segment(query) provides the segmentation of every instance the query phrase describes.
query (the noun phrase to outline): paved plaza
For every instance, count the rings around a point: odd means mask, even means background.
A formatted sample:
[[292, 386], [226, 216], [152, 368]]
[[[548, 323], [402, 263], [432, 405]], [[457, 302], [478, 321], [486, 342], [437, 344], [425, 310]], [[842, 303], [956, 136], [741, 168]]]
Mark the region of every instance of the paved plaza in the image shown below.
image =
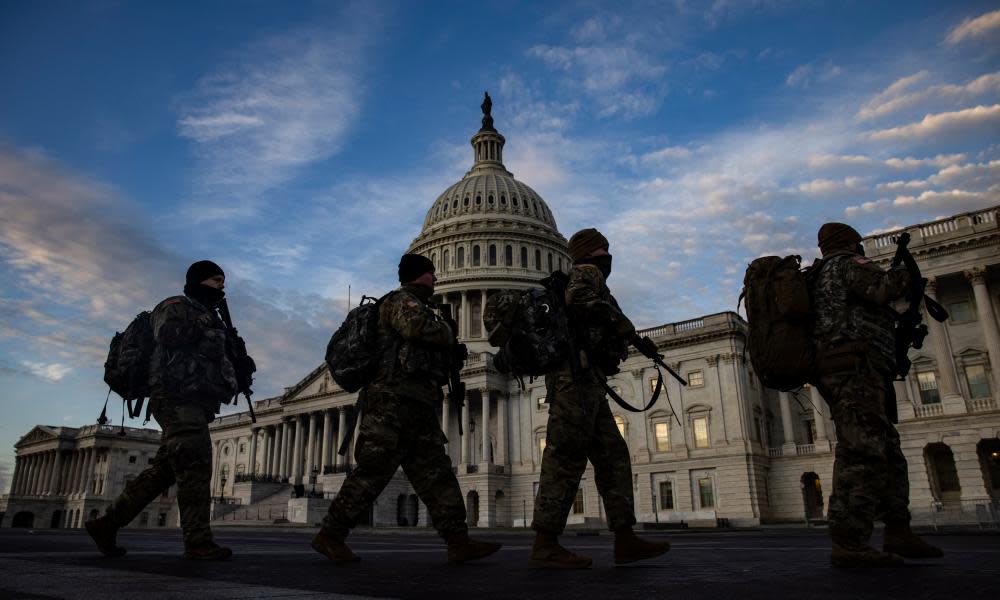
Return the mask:
[[945, 549], [947, 557], [890, 570], [844, 571], [829, 567], [829, 544], [823, 529], [768, 529], [755, 531], [650, 533], [671, 539], [673, 550], [661, 560], [614, 568], [610, 535], [564, 536], [565, 543], [572, 550], [594, 556], [596, 566], [589, 571], [561, 572], [530, 570], [526, 564], [531, 538], [527, 532], [501, 533], [485, 536], [505, 543], [500, 553], [482, 562], [462, 566], [446, 565], [443, 544], [429, 532], [357, 532], [350, 540], [362, 563], [336, 567], [308, 547], [312, 529], [278, 528], [216, 528], [218, 540], [234, 548], [234, 559], [219, 563], [193, 563], [180, 560], [181, 541], [178, 531], [126, 530], [119, 539], [130, 552], [123, 559], [107, 559], [97, 554], [83, 530], [0, 529], [0, 598], [199, 598], [337, 598], [360, 597], [395, 598], [631, 598], [945, 598], [1000, 598], [1000, 536], [976, 533], [932, 535], [931, 540]]

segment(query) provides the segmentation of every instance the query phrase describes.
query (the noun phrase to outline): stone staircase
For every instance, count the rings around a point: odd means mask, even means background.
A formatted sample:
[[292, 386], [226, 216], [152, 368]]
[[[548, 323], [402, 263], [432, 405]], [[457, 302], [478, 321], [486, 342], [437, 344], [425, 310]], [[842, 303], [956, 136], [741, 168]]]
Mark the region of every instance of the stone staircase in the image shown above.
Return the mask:
[[213, 524], [230, 524], [234, 523], [263, 525], [287, 522], [288, 516], [288, 501], [292, 494], [292, 486], [288, 484], [253, 484], [257, 486], [267, 485], [272, 489], [256, 490], [248, 497], [257, 500], [249, 504], [241, 505], [213, 519]]

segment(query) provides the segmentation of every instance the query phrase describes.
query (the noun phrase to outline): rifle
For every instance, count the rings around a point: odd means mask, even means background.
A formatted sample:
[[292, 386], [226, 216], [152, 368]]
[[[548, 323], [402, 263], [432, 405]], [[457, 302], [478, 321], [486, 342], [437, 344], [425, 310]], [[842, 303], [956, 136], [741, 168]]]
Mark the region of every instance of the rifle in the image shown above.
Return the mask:
[[920, 349], [928, 332], [927, 325], [923, 322], [923, 317], [920, 309], [921, 301], [926, 307], [929, 315], [940, 323], [947, 320], [949, 315], [946, 309], [925, 293], [928, 280], [922, 277], [919, 267], [908, 248], [910, 233], [904, 232], [897, 237], [897, 248], [891, 264], [895, 267], [903, 263], [910, 275], [911, 283], [904, 297], [908, 302], [906, 310], [898, 315], [895, 333], [895, 351], [896, 373], [898, 380], [904, 380], [911, 367], [911, 362], [908, 357], [909, 348]]
[[[663, 361], [663, 355], [659, 354], [656, 344], [647, 336], [640, 336], [635, 333], [630, 342], [638, 351], [646, 357], [652, 359], [657, 369], [658, 376], [656, 388], [650, 406], [655, 401], [663, 385], [662, 374], [659, 369], [662, 367], [682, 385], [687, 386], [688, 382]], [[667, 394], [667, 401], [673, 415], [679, 426], [682, 426], [669, 398]]]
[[237, 384], [237, 392], [234, 398], [236, 402], [241, 392], [246, 398], [252, 423], [256, 423], [256, 419], [251, 398], [252, 392], [251, 387], [256, 366], [252, 358], [247, 352], [245, 341], [241, 338], [233, 324], [226, 299], [223, 299], [218, 307], [221, 318], [227, 329], [226, 344], [227, 353], [234, 367]]
[[[466, 384], [461, 380], [461, 370], [468, 355], [468, 352], [464, 345], [458, 342], [458, 325], [452, 315], [450, 304], [442, 304], [439, 308], [443, 319], [450, 328], [454, 337], [454, 350], [449, 360], [448, 385], [449, 390], [448, 395], [449, 403], [460, 411], [465, 403]], [[462, 419], [458, 418], [459, 435], [464, 435]]]

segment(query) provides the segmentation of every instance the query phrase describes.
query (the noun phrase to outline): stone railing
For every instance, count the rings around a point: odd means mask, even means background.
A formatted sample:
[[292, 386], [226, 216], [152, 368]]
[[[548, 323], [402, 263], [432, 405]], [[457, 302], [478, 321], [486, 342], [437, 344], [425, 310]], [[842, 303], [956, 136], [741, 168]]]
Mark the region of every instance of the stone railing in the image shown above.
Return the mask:
[[809, 455], [815, 453], [815, 444], [800, 444], [796, 446], [796, 455]]
[[356, 466], [355, 464], [342, 464], [340, 465], [326, 465], [323, 470], [323, 474], [327, 474], [348, 473], [352, 472]]
[[911, 243], [911, 247], [919, 246], [929, 238], [945, 235], [960, 233], [972, 233], [997, 228], [997, 207], [987, 209], [963, 214], [911, 227], [866, 238], [863, 243], [869, 248], [873, 250], [873, 254], [883, 254], [894, 253], [897, 237], [904, 231], [908, 231], [914, 239]]
[[249, 482], [262, 483], [287, 483], [287, 478], [282, 478], [277, 476], [260, 474], [237, 474], [235, 477], [235, 483], [245, 483]]
[[643, 329], [636, 332], [641, 336], [647, 336], [654, 339], [661, 338], [676, 334], [681, 334], [706, 328], [717, 327], [727, 327], [740, 329], [745, 326], [745, 322], [734, 312], [722, 312], [695, 319]]
[[944, 415], [944, 409], [943, 404], [939, 403], [934, 404], [927, 404], [915, 405], [914, 409], [916, 418], [923, 418]]
[[770, 457], [779, 457], [783, 456], [783, 452], [781, 447], [772, 447], [768, 449], [768, 453]]
[[970, 413], [986, 412], [996, 410], [996, 403], [995, 399], [991, 397], [985, 398], [977, 398], [967, 401], [967, 406]]

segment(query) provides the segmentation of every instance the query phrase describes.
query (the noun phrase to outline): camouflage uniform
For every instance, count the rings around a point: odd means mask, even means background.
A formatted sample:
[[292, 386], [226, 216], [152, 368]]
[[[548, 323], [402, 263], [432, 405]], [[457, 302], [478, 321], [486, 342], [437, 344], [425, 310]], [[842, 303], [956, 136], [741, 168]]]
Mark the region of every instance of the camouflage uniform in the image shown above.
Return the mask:
[[610, 410], [602, 383], [608, 374], [618, 373], [617, 364], [627, 356], [628, 341], [635, 330], [611, 294], [599, 269], [591, 265], [575, 265], [570, 273], [565, 295], [571, 321], [586, 360], [579, 380], [574, 381], [569, 363], [545, 377], [550, 406], [538, 493], [535, 504], [532, 528], [539, 532], [556, 535], [562, 533], [588, 460], [593, 464], [596, 484], [604, 503], [610, 530], [617, 530], [635, 525], [632, 476], [629, 451]]
[[909, 523], [907, 466], [894, 425], [895, 397], [892, 383], [894, 367], [894, 318], [889, 303], [902, 295], [909, 284], [909, 275], [903, 266], [884, 271], [863, 256], [845, 251], [831, 254], [823, 259], [813, 282], [815, 313], [814, 333], [819, 344], [817, 388], [830, 405], [838, 437], [829, 509], [830, 533], [834, 542], [846, 548], [857, 548], [867, 545], [876, 517], [888, 522]]
[[323, 531], [341, 542], [386, 486], [400, 466], [429, 511], [433, 525], [442, 536], [467, 533], [466, 512], [462, 495], [449, 458], [444, 449], [447, 440], [440, 426], [441, 387], [447, 378], [447, 366], [454, 337], [448, 325], [435, 314], [427, 303], [429, 296], [424, 286], [407, 284], [389, 296], [380, 307], [380, 327], [387, 351], [375, 381], [365, 389], [366, 398], [355, 452], [357, 466], [345, 480], [323, 521]]
[[212, 542], [210, 523], [210, 487], [212, 471], [211, 443], [208, 426], [222, 402], [228, 402], [235, 394], [237, 386], [232, 364], [226, 353], [226, 329], [216, 313], [190, 298], [178, 296], [163, 300], [152, 313], [155, 346], [150, 369], [151, 398], [150, 411], [162, 429], [161, 445], [151, 465], [130, 482], [107, 510], [108, 517], [119, 527], [127, 525], [149, 504], [175, 483], [185, 546], [189, 548]]

